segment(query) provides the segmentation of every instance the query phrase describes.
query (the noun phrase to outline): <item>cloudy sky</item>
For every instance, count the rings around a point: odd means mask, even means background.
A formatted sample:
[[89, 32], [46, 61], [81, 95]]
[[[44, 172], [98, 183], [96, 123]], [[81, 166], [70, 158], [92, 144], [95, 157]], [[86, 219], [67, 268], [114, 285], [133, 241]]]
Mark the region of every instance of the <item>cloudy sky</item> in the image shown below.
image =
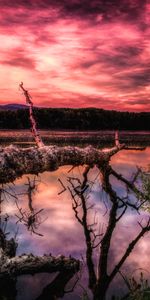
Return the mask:
[[95, 107], [109, 109], [136, 111], [150, 111], [150, 33], [149, 25], [150, 19], [150, 4], [144, 0], [46, 0], [14, 0], [0, 0], [0, 74], [0, 104], [13, 103], [24, 103], [24, 97], [17, 87], [22, 80], [26, 88], [30, 91], [35, 105], [51, 107]]

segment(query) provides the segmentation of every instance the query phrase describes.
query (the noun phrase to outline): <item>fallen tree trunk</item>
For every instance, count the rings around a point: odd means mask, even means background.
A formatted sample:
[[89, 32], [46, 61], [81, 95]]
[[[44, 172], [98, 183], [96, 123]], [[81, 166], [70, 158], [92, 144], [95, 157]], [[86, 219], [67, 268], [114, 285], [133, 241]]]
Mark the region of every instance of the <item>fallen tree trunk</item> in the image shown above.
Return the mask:
[[12, 146], [0, 148], [0, 184], [12, 182], [17, 178], [25, 174], [36, 174], [41, 173], [45, 171], [52, 171], [56, 170], [61, 166], [66, 165], [70, 165], [74, 166], [87, 164], [91, 166], [96, 165], [103, 165], [109, 162], [112, 155], [116, 154], [120, 150], [125, 148], [125, 145], [121, 145], [108, 149], [98, 150], [91, 146], [84, 148], [66, 146], [68, 147], [44, 146], [39, 148], [35, 147], [27, 148], [19, 148]]
[[61, 255], [55, 257], [50, 254], [50, 255], [39, 256], [35, 256], [32, 254], [24, 254], [20, 256], [16, 256], [16, 254], [17, 244], [13, 238], [9, 240], [6, 240], [6, 237], [1, 228], [0, 231], [0, 280], [4, 279], [4, 280], [10, 277], [11, 278], [26, 274], [30, 274], [32, 275], [37, 273], [41, 273], [66, 272], [71, 272], [70, 271], [74, 273], [78, 271], [79, 269], [79, 260], [73, 259], [75, 258], [67, 258]]
[[[48, 297], [48, 292], [50, 292], [53, 300], [57, 294], [64, 295], [65, 287], [69, 280], [79, 271], [80, 265], [80, 261], [70, 257], [65, 257], [61, 255], [56, 257], [49, 255], [39, 256], [35, 256], [32, 254], [24, 254], [20, 256], [16, 256], [16, 251], [17, 245], [14, 239], [6, 240], [6, 237], [1, 228], [0, 231], [0, 292], [3, 295], [9, 294], [7, 299], [12, 299], [10, 294], [16, 295], [16, 280], [18, 276], [23, 275], [32, 275], [40, 273], [52, 273], [57, 272], [58, 274], [54, 280], [42, 291]], [[8, 282], [12, 293], [8, 293]]]
[[66, 272], [70, 272], [76, 273], [79, 269], [79, 261], [74, 259], [75, 258], [67, 258], [62, 256], [54, 257], [50, 255], [39, 256], [35, 256], [32, 254], [25, 254], [20, 256], [16, 256], [12, 258], [5, 256], [5, 254], [2, 250], [0, 253], [0, 280], [2, 279], [6, 279], [10, 277], [16, 277], [18, 276], [27, 274], [32, 275], [39, 273], [43, 273]]

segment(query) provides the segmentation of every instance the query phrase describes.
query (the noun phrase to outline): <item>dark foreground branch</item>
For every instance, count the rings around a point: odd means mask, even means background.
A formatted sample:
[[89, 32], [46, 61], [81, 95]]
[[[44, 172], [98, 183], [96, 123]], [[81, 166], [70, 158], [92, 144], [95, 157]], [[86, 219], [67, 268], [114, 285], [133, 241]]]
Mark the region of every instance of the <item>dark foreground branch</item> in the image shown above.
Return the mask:
[[[0, 228], [0, 293], [7, 294], [7, 285], [11, 286], [12, 293], [16, 296], [16, 280], [18, 276], [27, 274], [28, 275], [33, 275], [39, 273], [52, 273], [57, 272], [57, 276], [43, 291], [44, 295], [45, 295], [44, 299], [55, 299], [55, 296], [58, 295], [59, 290], [59, 295], [63, 295], [65, 292], [65, 287], [68, 282], [74, 275], [74, 274], [78, 272], [80, 268], [80, 261], [70, 257], [65, 257], [61, 255], [55, 257], [51, 255], [37, 256], [32, 255], [34, 254], [24, 254], [20, 256], [16, 256], [16, 250], [17, 246], [16, 242], [13, 238], [9, 240], [6, 239], [6, 236]], [[50, 292], [51, 297], [48, 298], [48, 293]], [[8, 298], [8, 299], [12, 299], [10, 294]]]
[[26, 274], [30, 274], [33, 275], [38, 273], [42, 273], [65, 272], [69, 272], [76, 273], [79, 269], [79, 261], [74, 259], [75, 258], [67, 258], [62, 256], [54, 257], [50, 255], [39, 256], [35, 256], [32, 254], [27, 255], [27, 254], [10, 258], [6, 257], [4, 253], [2, 252], [1, 251], [0, 258], [1, 262], [3, 262], [0, 266], [0, 279], [6, 279], [10, 277], [15, 277]]

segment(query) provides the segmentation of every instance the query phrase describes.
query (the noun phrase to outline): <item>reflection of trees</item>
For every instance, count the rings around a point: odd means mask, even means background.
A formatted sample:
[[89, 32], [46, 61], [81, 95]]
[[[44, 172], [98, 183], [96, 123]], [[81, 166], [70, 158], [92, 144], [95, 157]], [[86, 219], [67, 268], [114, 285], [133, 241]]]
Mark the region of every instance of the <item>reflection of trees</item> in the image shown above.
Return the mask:
[[[100, 173], [101, 183], [103, 189], [109, 197], [111, 205], [107, 227], [104, 233], [99, 232], [97, 233], [95, 226], [96, 226], [96, 222], [89, 223], [89, 211], [92, 207], [88, 202], [88, 197], [90, 182], [88, 178], [90, 170], [93, 166], [86, 166], [82, 175], [82, 180], [76, 176], [77, 177], [68, 176], [68, 186], [67, 186], [71, 196], [73, 205], [72, 205], [76, 218], [82, 227], [84, 233], [86, 245], [86, 262], [88, 270], [89, 280], [89, 287], [93, 294], [93, 300], [105, 299], [108, 288], [115, 277], [120, 271], [124, 263], [131, 253], [138, 242], [150, 229], [150, 216], [145, 222], [145, 224], [139, 223], [140, 228], [139, 232], [128, 245], [124, 253], [122, 254], [120, 259], [112, 269], [110, 273], [108, 270], [108, 259], [110, 251], [110, 246], [113, 239], [113, 233], [119, 222], [125, 214], [128, 208], [132, 208], [139, 213], [142, 208], [148, 204], [149, 196], [149, 184], [150, 180], [149, 173], [144, 172], [138, 168], [131, 181], [127, 179], [122, 175], [118, 173], [111, 167], [110, 163], [106, 162], [105, 164], [101, 164], [97, 166]], [[122, 197], [116, 191], [112, 184], [111, 176], [112, 176], [121, 181], [124, 186], [126, 196]], [[99, 247], [99, 255], [97, 273], [93, 254], [95, 247]], [[142, 185], [141, 178], [146, 176], [146, 180]], [[131, 200], [131, 194], [136, 196], [135, 200]], [[134, 289], [137, 289], [136, 284]]]
[[[50, 255], [52, 254], [41, 256], [36, 256], [32, 254], [23, 254], [19, 256], [16, 255], [16, 251], [18, 245], [16, 239], [17, 235], [16, 233], [14, 238], [8, 239], [9, 231], [8, 233], [7, 227], [9, 220], [9, 214], [3, 215], [2, 209], [1, 207], [0, 220], [0, 299], [14, 300], [17, 294], [16, 285], [17, 281], [17, 277], [23, 275], [32, 275], [40, 273], [57, 273], [57, 274], [53, 281], [44, 288], [42, 294], [38, 299], [50, 299], [52, 300], [64, 295], [66, 291], [65, 290], [66, 285], [71, 278], [79, 271], [79, 261], [75, 259], [70, 257], [68, 258], [61, 255], [57, 257]], [[43, 235], [34, 230], [41, 224], [38, 220], [38, 215], [43, 209], [38, 210], [40, 211], [35, 211], [32, 195], [37, 190], [37, 186], [39, 181], [35, 176], [32, 181], [28, 176], [27, 191], [26, 193], [16, 194], [12, 187], [8, 186], [7, 187], [3, 186], [0, 191], [1, 192], [0, 205], [5, 200], [7, 200], [7, 196], [11, 197], [11, 202], [14, 197], [18, 212], [20, 215], [16, 215], [17, 219], [16, 223], [20, 222], [24, 224], [30, 232], [41, 236]], [[19, 199], [18, 200], [19, 195], [27, 196], [29, 213], [21, 208], [18, 203]], [[7, 288], [9, 284], [9, 289]]]
[[[115, 277], [120, 271], [127, 258], [133, 250], [135, 246], [144, 234], [150, 230], [150, 224], [149, 219], [145, 225], [140, 224], [140, 232], [132, 241], [128, 246], [126, 250], [118, 262], [113, 268], [110, 274], [108, 271], [108, 258], [110, 251], [110, 245], [112, 241], [114, 231], [122, 217], [123, 217], [129, 207], [139, 212], [142, 207], [146, 205], [149, 198], [149, 194], [146, 190], [148, 187], [148, 178], [143, 186], [139, 184], [139, 178], [145, 176], [149, 177], [139, 169], [130, 181], [122, 175], [115, 171], [110, 164], [111, 157], [123, 149], [127, 149], [126, 145], [120, 145], [117, 133], [116, 135], [114, 148], [108, 149], [98, 150], [91, 147], [84, 149], [68, 147], [62, 148], [53, 146], [49, 147], [45, 147], [24, 149], [12, 148], [14, 149], [6, 148], [2, 150], [1, 154], [4, 158], [3, 165], [8, 164], [8, 156], [10, 164], [9, 180], [16, 177], [30, 169], [33, 174], [35, 170], [43, 171], [56, 169], [61, 165], [72, 164], [74, 168], [77, 165], [86, 165], [82, 179], [72, 177], [68, 177], [68, 188], [73, 201], [73, 208], [76, 217], [83, 229], [86, 242], [86, 259], [89, 276], [89, 287], [93, 294], [93, 299], [104, 299], [109, 286]], [[89, 211], [92, 207], [88, 203], [86, 194], [89, 190], [89, 171], [96, 165], [100, 176], [103, 189], [108, 196], [111, 204], [111, 208], [109, 212], [109, 220], [105, 233], [95, 231], [95, 221], [89, 224]], [[28, 203], [29, 212], [28, 213], [21, 208], [15, 199], [19, 215], [17, 214], [18, 221], [22, 222], [29, 230], [38, 234], [36, 230], [38, 225], [38, 215], [42, 210], [36, 211], [33, 205], [32, 196], [37, 187], [36, 176], [32, 182], [28, 179], [27, 187]], [[56, 277], [54, 282], [50, 284], [44, 289], [40, 299], [48, 297], [49, 294], [52, 294], [55, 287], [65, 284], [72, 274], [67, 269], [65, 278], [61, 275], [65, 274], [65, 269]], [[126, 196], [123, 197], [118, 194], [112, 184], [111, 177], [114, 177], [125, 186]], [[100, 252], [97, 273], [93, 255], [94, 249], [99, 247]], [[20, 165], [17, 159], [18, 153], [20, 153], [25, 165]], [[59, 293], [57, 288], [57, 297], [64, 295], [64, 289]], [[131, 200], [130, 194], [136, 195], [136, 200]], [[6, 177], [0, 177], [1, 183], [6, 181]], [[60, 181], [64, 192], [66, 188], [64, 184]], [[12, 161], [16, 160], [16, 166]], [[15, 276], [18, 276], [16, 272]]]
[[35, 209], [33, 206], [33, 195], [37, 190], [38, 185], [40, 181], [39, 180], [35, 175], [32, 181], [29, 177], [27, 177], [28, 183], [26, 184], [27, 188], [27, 192], [24, 194], [22, 195], [26, 195], [27, 193], [28, 201], [28, 207], [29, 211], [26, 211], [22, 209], [23, 208], [19, 206], [17, 196], [15, 202], [18, 210], [18, 214], [16, 214], [17, 220], [16, 224], [19, 222], [24, 224], [30, 232], [36, 234], [40, 236], [42, 236], [42, 234], [38, 232], [37, 231], [37, 230], [42, 222], [39, 217], [40, 213], [44, 210], [42, 209], [41, 209], [37, 211]]
[[[111, 272], [108, 272], [108, 258], [114, 231], [122, 217], [124, 216], [129, 206], [137, 212], [146, 204], [149, 199], [149, 193], [145, 189], [150, 186], [147, 183], [141, 187], [137, 184], [141, 170], [138, 170], [133, 179], [129, 181], [111, 167], [110, 162], [112, 156], [124, 149], [129, 149], [126, 145], [120, 144], [119, 140], [118, 133], [115, 134], [115, 145], [113, 148], [100, 150], [90, 146], [84, 149], [76, 147], [69, 147], [45, 146], [42, 141], [37, 130], [35, 120], [33, 114], [33, 105], [28, 91], [23, 88], [23, 83], [20, 84], [29, 105], [29, 111], [32, 130], [37, 147], [22, 149], [10, 146], [0, 149], [0, 184], [12, 182], [17, 178], [25, 174], [36, 174], [46, 171], [53, 171], [64, 165], [68, 165], [77, 166], [82, 165], [86, 166], [81, 182], [78, 178], [68, 178], [69, 189], [73, 202], [73, 208], [76, 218], [83, 228], [86, 244], [86, 260], [89, 276], [89, 287], [93, 294], [93, 300], [105, 300], [107, 291], [110, 284], [115, 277], [120, 271], [124, 263], [133, 250], [138, 241], [150, 230], [150, 217], [144, 224], [140, 224], [140, 230], [138, 234], [130, 243], [115, 266], [113, 267]], [[46, 272], [50, 273], [58, 271], [59, 273], [51, 284], [46, 287], [39, 299], [55, 299], [64, 295], [64, 288], [69, 279], [79, 270], [79, 261], [71, 258], [57, 257], [52, 257], [51, 255], [39, 257], [32, 255], [15, 256], [16, 252], [16, 243], [14, 239], [8, 241], [5, 234], [1, 228], [0, 233], [0, 280], [5, 283], [13, 278], [14, 283], [18, 275]], [[104, 234], [95, 231], [95, 223], [89, 224], [88, 212], [91, 207], [88, 206], [86, 195], [89, 183], [88, 178], [89, 171], [93, 166], [97, 166], [101, 175], [101, 181], [103, 189], [109, 197], [111, 207], [109, 213], [109, 220]], [[35, 188], [35, 184], [32, 185], [29, 179], [28, 184], [29, 208], [31, 213], [27, 214], [17, 205], [19, 213], [18, 220], [24, 223], [28, 229], [35, 233], [38, 212], [35, 212], [32, 203], [32, 192]], [[112, 176], [123, 183], [127, 192], [125, 197], [120, 196], [116, 191], [112, 184], [111, 179]], [[93, 252], [96, 247], [99, 247], [98, 271], [95, 270], [95, 263], [93, 257]], [[132, 201], [130, 197], [130, 193], [134, 194], [137, 200]], [[65, 192], [64, 184], [63, 188]]]
[[[23, 275], [27, 274], [32, 275], [40, 273], [53, 273], [58, 272], [58, 274], [54, 280], [44, 289], [42, 294], [38, 299], [56, 299], [55, 296], [60, 296], [64, 295], [65, 291], [65, 287], [67, 283], [74, 275], [79, 269], [79, 262], [73, 258], [68, 258], [61, 256], [55, 257], [51, 255], [37, 256], [32, 255], [34, 254], [24, 254], [16, 257], [17, 242], [14, 238], [7, 240], [4, 232], [0, 228], [0, 291], [1, 298], [6, 297], [6, 299], [15, 299], [16, 293], [16, 281], [17, 277]], [[9, 289], [7, 288], [9, 284]]]

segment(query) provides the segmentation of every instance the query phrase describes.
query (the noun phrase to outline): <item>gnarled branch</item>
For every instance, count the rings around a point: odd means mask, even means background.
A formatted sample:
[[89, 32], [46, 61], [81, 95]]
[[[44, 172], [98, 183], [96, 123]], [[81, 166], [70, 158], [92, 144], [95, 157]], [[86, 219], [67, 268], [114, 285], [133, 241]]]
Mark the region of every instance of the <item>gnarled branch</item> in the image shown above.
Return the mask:
[[0, 148], [0, 184], [4, 183], [13, 182], [17, 178], [25, 174], [36, 174], [41, 173], [45, 171], [52, 171], [57, 170], [60, 166], [67, 165], [77, 166], [78, 165], [83, 165], [85, 164], [90, 166], [97, 165], [104, 165], [109, 162], [111, 156], [115, 154], [125, 147], [122, 145], [119, 147], [116, 146], [110, 149], [106, 149], [100, 150], [96, 149], [91, 146], [84, 148], [74, 147], [66, 146], [68, 147], [46, 146], [38, 148], [36, 147], [26, 148], [19, 148], [12, 146]]

